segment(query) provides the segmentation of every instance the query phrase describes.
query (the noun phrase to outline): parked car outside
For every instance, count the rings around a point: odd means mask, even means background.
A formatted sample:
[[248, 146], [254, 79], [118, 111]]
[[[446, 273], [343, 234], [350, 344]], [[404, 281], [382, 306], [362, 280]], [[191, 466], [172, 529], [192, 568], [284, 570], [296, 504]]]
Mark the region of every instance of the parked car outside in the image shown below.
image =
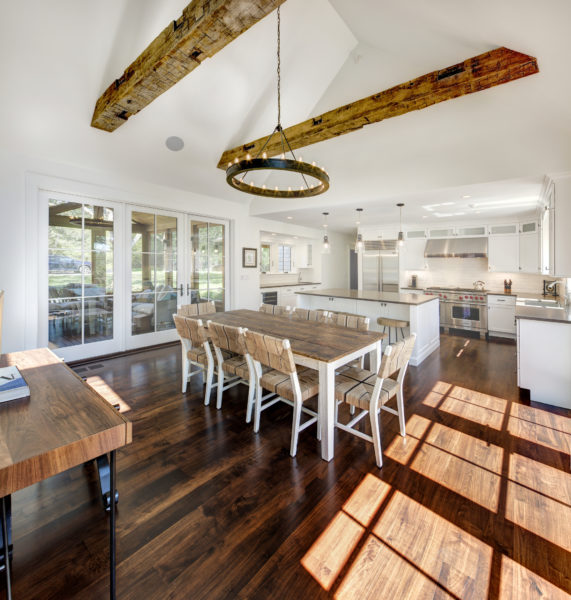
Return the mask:
[[85, 274], [90, 274], [92, 269], [91, 262], [87, 261], [83, 261], [62, 255], [49, 255], [49, 273], [75, 273], [77, 272]]

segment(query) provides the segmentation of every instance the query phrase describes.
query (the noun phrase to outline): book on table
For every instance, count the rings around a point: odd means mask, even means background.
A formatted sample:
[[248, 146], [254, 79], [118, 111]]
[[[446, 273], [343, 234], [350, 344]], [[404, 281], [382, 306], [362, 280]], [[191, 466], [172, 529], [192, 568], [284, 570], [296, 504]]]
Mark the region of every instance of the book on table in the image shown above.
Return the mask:
[[0, 368], [0, 402], [4, 402], [30, 396], [30, 390], [25, 380], [19, 370], [14, 366], [10, 366]]

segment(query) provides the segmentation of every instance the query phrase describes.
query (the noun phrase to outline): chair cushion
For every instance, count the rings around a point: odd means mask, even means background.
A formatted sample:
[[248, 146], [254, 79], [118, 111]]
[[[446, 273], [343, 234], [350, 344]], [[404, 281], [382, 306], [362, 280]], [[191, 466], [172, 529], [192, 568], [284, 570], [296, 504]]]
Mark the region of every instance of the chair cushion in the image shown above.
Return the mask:
[[376, 373], [363, 369], [359, 366], [357, 367], [350, 367], [342, 371], [343, 375], [356, 381], [374, 385], [376, 377]]
[[[289, 400], [294, 401], [294, 392], [290, 376], [272, 369], [263, 374], [260, 380], [262, 387], [269, 391], [277, 394]], [[308, 368], [303, 368], [297, 371], [301, 394], [301, 400], [305, 401], [310, 398], [317, 395], [319, 391], [319, 376], [318, 371]]]
[[[237, 375], [241, 377], [243, 376], [238, 373], [238, 370], [248, 372], [247, 359], [242, 355], [238, 355], [223, 361], [223, 370], [229, 374], [233, 375]], [[246, 379], [249, 377], [246, 375]]]
[[[365, 410], [369, 410], [371, 398], [374, 387], [374, 379], [371, 383], [370, 377], [366, 382], [360, 382], [343, 374], [336, 377], [335, 396], [337, 401], [345, 402], [349, 404]], [[398, 382], [389, 378], [383, 380], [380, 398], [381, 404], [384, 404], [397, 393], [398, 386]]]
[[[199, 363], [203, 365], [207, 365], [208, 359], [206, 352], [204, 348], [191, 348], [187, 353], [188, 358], [193, 361]], [[232, 353], [231, 353], [222, 349], [222, 353], [224, 358], [224, 365], [227, 360], [233, 357]], [[216, 355], [214, 350], [211, 346], [212, 355], [215, 363], [217, 362]]]

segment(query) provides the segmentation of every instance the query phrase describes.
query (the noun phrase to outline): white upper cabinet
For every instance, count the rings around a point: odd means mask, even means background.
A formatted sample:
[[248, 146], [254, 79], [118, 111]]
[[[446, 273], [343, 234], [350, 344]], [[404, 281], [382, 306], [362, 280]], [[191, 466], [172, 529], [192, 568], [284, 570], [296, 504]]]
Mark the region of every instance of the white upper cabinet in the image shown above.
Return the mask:
[[508, 273], [519, 272], [519, 236], [508, 234], [506, 235], [490, 235], [488, 241], [488, 267], [490, 272], [506, 272]]
[[533, 221], [520, 224], [519, 247], [519, 271], [523, 273], [538, 273], [541, 271], [540, 264], [540, 250], [539, 229], [537, 221]]
[[296, 246], [296, 261], [295, 268], [308, 268], [313, 266], [313, 248], [312, 244], [303, 243]]

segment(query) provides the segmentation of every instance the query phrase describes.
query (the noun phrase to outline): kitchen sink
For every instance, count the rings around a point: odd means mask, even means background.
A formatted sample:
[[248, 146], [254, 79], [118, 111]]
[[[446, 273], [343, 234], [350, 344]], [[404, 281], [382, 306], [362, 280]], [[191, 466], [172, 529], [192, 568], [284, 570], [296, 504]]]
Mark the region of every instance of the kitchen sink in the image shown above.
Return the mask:
[[560, 305], [556, 300], [549, 300], [527, 299], [519, 299], [517, 302], [518, 305], [552, 308], [559, 309], [564, 309]]

